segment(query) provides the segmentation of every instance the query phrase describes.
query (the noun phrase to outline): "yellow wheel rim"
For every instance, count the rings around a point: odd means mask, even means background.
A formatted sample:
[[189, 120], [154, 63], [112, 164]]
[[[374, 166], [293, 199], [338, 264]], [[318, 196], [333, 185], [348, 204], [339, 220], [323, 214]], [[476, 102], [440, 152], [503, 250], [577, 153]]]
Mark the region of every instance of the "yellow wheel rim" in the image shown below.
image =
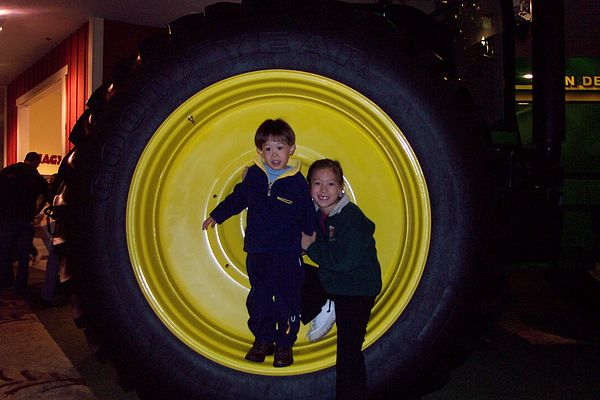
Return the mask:
[[208, 214], [233, 188], [241, 179], [244, 169], [256, 155], [253, 139], [256, 128], [265, 118], [283, 118], [294, 128], [297, 138], [295, 157], [302, 161], [304, 174], [312, 161], [325, 157], [339, 160], [344, 168], [347, 193], [376, 224], [376, 239], [383, 280], [383, 289], [373, 310], [364, 347], [371, 345], [395, 323], [410, 300], [420, 280], [428, 252], [430, 233], [430, 209], [426, 183], [417, 159], [404, 135], [389, 117], [375, 104], [356, 91], [336, 81], [314, 74], [289, 70], [266, 70], [234, 76], [208, 87], [187, 100], [164, 121], [147, 145], [136, 167], [128, 197], [126, 225], [129, 252], [135, 275], [150, 306], [169, 330], [190, 348], [208, 359], [235, 370], [262, 375], [295, 375], [324, 369], [335, 364], [335, 329], [319, 342], [311, 344], [304, 338], [308, 327], [302, 327], [294, 348], [294, 364], [286, 368], [273, 368], [269, 359], [262, 364], [245, 361], [244, 356], [253, 341], [247, 322], [245, 302], [249, 287], [245, 269], [245, 254], [242, 249], [245, 212], [212, 230], [202, 231], [201, 224]]

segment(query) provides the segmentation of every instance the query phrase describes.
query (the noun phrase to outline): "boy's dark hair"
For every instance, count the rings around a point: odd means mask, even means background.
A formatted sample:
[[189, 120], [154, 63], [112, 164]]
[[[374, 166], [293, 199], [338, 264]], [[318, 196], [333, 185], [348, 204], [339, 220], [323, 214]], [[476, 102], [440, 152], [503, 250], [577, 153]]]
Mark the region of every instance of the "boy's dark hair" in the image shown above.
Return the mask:
[[269, 140], [269, 138], [273, 138], [281, 140], [291, 146], [295, 144], [295, 134], [290, 125], [281, 119], [271, 120], [273, 119], [267, 119], [259, 126], [256, 132], [254, 141], [257, 148], [261, 149], [263, 144]]
[[41, 156], [39, 153], [35, 152], [31, 152], [27, 153], [24, 159], [24, 161], [32, 163], [37, 163], [41, 162]]
[[307, 179], [309, 183], [312, 181], [312, 177], [315, 172], [322, 169], [328, 168], [332, 169], [336, 177], [337, 182], [343, 187], [343, 171], [341, 165], [337, 160], [325, 159], [321, 159], [312, 163], [308, 171], [307, 175]]

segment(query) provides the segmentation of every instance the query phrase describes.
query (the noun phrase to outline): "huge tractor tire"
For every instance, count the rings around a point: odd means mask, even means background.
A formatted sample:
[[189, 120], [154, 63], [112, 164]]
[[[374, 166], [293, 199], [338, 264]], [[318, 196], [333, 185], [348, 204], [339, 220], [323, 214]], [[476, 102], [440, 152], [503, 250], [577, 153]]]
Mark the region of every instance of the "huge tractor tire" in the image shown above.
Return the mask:
[[270, 357], [262, 364], [243, 360], [253, 340], [247, 325], [245, 301], [249, 288], [242, 248], [245, 214], [232, 218], [214, 230], [202, 231], [201, 226], [210, 211], [242, 178], [244, 169], [256, 155], [252, 135], [265, 118], [284, 118], [297, 133], [296, 157], [302, 161], [304, 173], [312, 161], [326, 157], [340, 160], [346, 175], [346, 192], [376, 224], [375, 236], [383, 277], [383, 290], [377, 298], [364, 345], [369, 384], [373, 397], [392, 392], [405, 393], [448, 354], [454, 336], [468, 330], [462, 307], [473, 280], [473, 267], [482, 268], [480, 253], [485, 246], [480, 211], [483, 136], [474, 107], [437, 55], [382, 17], [365, 10], [330, 2], [315, 2], [316, 9], [282, 9], [226, 4], [209, 7], [204, 15], [183, 18], [171, 24], [169, 36], [152, 38], [140, 46], [140, 54], [93, 95], [75, 136], [81, 139], [76, 152], [82, 163], [79, 186], [86, 191], [78, 207], [79, 220], [73, 229], [74, 259], [90, 326], [114, 361], [143, 398], [198, 399], [333, 399], [335, 395], [335, 329], [319, 342], [311, 343], [304, 339], [307, 327], [302, 327], [294, 351], [295, 364], [285, 368], [273, 368]]

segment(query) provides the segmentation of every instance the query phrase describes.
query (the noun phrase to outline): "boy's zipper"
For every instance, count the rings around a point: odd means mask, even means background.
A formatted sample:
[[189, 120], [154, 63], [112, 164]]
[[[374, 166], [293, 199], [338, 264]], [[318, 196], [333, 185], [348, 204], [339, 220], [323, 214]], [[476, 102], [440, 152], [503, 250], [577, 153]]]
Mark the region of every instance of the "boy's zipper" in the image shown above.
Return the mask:
[[[270, 197], [271, 195], [271, 188], [275, 181], [283, 177], [290, 176], [288, 170], [281, 175], [271, 182], [272, 181], [268, 181], [268, 184], [267, 197]], [[264, 167], [262, 168], [265, 173], [268, 177], [268, 174]]]

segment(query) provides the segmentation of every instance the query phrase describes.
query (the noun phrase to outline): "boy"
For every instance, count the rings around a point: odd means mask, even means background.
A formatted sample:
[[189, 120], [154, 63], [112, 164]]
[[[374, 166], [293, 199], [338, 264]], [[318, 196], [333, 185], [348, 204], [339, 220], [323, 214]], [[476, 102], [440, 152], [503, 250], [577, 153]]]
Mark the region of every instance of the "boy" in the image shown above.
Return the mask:
[[307, 182], [300, 170], [301, 163], [288, 160], [296, 149], [294, 131], [284, 120], [267, 119], [258, 128], [255, 135], [255, 143], [259, 156], [248, 169], [242, 182], [238, 183], [233, 190], [210, 214], [203, 224], [203, 230], [225, 220], [247, 208], [247, 223], [243, 249], [247, 254], [246, 266], [251, 288], [246, 303], [249, 315], [248, 325], [255, 338], [253, 346], [244, 357], [249, 361], [263, 362], [266, 355], [274, 354], [274, 367], [284, 367], [293, 364], [292, 347], [297, 337], [300, 321], [301, 288], [304, 274], [301, 259], [301, 233], [311, 234], [314, 230], [314, 206], [310, 197]]

